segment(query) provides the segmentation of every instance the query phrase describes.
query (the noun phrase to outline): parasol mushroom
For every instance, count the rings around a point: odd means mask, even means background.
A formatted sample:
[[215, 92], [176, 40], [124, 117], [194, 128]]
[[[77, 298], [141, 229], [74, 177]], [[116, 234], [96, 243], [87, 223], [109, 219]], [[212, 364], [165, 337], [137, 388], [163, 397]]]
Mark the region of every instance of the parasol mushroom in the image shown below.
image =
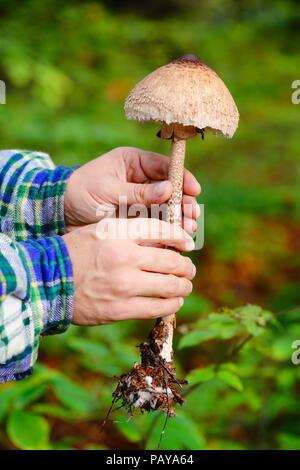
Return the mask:
[[[179, 58], [149, 74], [134, 87], [125, 102], [126, 118], [141, 121], [156, 121], [161, 123], [161, 130], [157, 133], [159, 137], [172, 140], [172, 147], [169, 171], [169, 177], [173, 190], [168, 205], [167, 221], [181, 226], [182, 210], [182, 193], [186, 140], [200, 133], [203, 139], [205, 130], [231, 138], [237, 129], [239, 117], [238, 111], [230, 92], [217, 74], [197, 57], [189, 54]], [[130, 410], [138, 408], [149, 411], [159, 409], [174, 416], [174, 404], [184, 402], [178, 388], [185, 382], [176, 378], [173, 357], [173, 331], [176, 325], [176, 315], [171, 315], [157, 321], [149, 336], [148, 341], [140, 345], [141, 357], [141, 364], [136, 363], [130, 372], [121, 376], [116, 390], [113, 395], [115, 399], [121, 399], [124, 406]]]

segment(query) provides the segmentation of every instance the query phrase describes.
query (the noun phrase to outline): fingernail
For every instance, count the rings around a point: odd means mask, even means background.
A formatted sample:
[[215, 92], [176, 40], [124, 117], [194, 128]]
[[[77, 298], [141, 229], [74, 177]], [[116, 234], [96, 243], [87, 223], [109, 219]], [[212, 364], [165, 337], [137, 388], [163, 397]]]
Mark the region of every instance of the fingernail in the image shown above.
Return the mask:
[[158, 198], [162, 197], [165, 193], [169, 184], [169, 182], [167, 181], [160, 181], [162, 182], [154, 183], [153, 186], [154, 186], [153, 191], [154, 196]]
[[181, 308], [184, 302], [184, 300], [181, 296], [181, 298], [179, 298], [179, 302], [180, 308]]
[[195, 242], [191, 239], [187, 241], [185, 245], [186, 246], [186, 250], [189, 251], [190, 251], [194, 250], [195, 246]]

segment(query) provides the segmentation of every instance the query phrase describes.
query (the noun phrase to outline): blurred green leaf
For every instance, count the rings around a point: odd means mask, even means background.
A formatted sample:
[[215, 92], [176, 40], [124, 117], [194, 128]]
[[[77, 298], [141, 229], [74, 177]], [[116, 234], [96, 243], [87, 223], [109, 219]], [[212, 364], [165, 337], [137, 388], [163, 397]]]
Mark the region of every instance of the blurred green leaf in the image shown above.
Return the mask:
[[81, 338], [75, 337], [68, 340], [68, 345], [74, 350], [80, 353], [89, 355], [89, 356], [93, 357], [95, 361], [103, 360], [107, 355], [109, 353], [109, 349], [104, 345], [100, 343], [97, 343], [93, 341]]
[[26, 450], [45, 450], [50, 448], [49, 437], [49, 426], [47, 421], [41, 417], [27, 412], [15, 410], [10, 414], [7, 424], [7, 432], [9, 437], [15, 446], [18, 448]]
[[[170, 418], [168, 421], [167, 426], [162, 438], [160, 450], [190, 450], [197, 449], [202, 450], [205, 446], [205, 440], [201, 432], [192, 419], [180, 411], [175, 418]], [[157, 449], [158, 442], [160, 437], [160, 433], [163, 428], [165, 418], [163, 415], [157, 422], [156, 426], [149, 436], [146, 447], [148, 449]]]
[[205, 341], [215, 338], [217, 335], [214, 331], [204, 330], [193, 330], [182, 337], [179, 342], [178, 348], [181, 349], [194, 346], [199, 344]]
[[219, 369], [216, 374], [219, 379], [231, 387], [238, 391], [242, 391], [243, 389], [243, 384], [241, 380], [238, 376], [232, 369], [233, 368], [225, 364], [223, 364]]
[[45, 385], [40, 385], [40, 386], [25, 390], [22, 394], [18, 395], [14, 401], [14, 406], [18, 409], [22, 409], [26, 407], [37, 400], [44, 395], [47, 390], [47, 386]]
[[142, 435], [141, 431], [137, 425], [136, 420], [134, 420], [134, 418], [130, 420], [129, 419], [122, 421], [117, 421], [116, 424], [117, 429], [131, 442], [139, 442], [142, 436]]
[[297, 436], [292, 434], [286, 433], [282, 433], [278, 435], [280, 448], [282, 450], [300, 450], [300, 442], [299, 435]]
[[69, 411], [61, 406], [52, 404], [50, 403], [40, 403], [38, 404], [32, 405], [30, 408], [34, 413], [58, 418], [63, 419], [68, 421], [72, 419], [72, 416]]
[[60, 375], [53, 380], [52, 381], [52, 386], [55, 393], [57, 397], [66, 407], [70, 409], [74, 412], [84, 416], [89, 414], [94, 408], [95, 404], [94, 399], [86, 389], [75, 383], [62, 375]]
[[186, 378], [188, 382], [189, 385], [192, 385], [205, 382], [212, 379], [216, 374], [215, 367], [216, 366], [208, 366], [208, 367], [201, 369], [195, 369], [190, 372]]

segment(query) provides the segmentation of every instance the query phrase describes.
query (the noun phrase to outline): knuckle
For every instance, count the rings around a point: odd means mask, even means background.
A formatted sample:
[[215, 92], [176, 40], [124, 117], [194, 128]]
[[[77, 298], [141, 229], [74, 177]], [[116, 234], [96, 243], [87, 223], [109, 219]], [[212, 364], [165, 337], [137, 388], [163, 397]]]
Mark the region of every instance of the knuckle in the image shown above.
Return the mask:
[[124, 155], [126, 157], [132, 150], [132, 148], [130, 147], [124, 146], [120, 146], [118, 147], [114, 150], [120, 154], [120, 155]]
[[166, 290], [167, 295], [171, 297], [175, 297], [178, 293], [178, 292], [180, 285], [179, 279], [175, 276], [170, 276], [167, 281]]
[[120, 296], [124, 296], [128, 297], [130, 294], [132, 287], [132, 286], [128, 278], [123, 272], [118, 272], [114, 277], [114, 286], [113, 288], [115, 295]]
[[162, 302], [156, 301], [154, 301], [152, 306], [151, 307], [151, 317], [156, 318], [160, 317], [163, 313], [162, 308]]
[[115, 243], [111, 245], [109, 254], [108, 255], [109, 258], [111, 263], [113, 263], [118, 266], [129, 266], [133, 263], [134, 259], [134, 250], [130, 249], [130, 247], [125, 243]]
[[184, 216], [188, 218], [192, 218], [193, 216], [193, 205], [189, 202], [185, 201], [183, 205], [183, 210]]
[[167, 304], [167, 300], [154, 300], [153, 303], [151, 310], [151, 317], [154, 318], [158, 318], [166, 315], [168, 310], [166, 308]]
[[142, 201], [144, 192], [144, 189], [142, 185], [136, 184], [132, 187], [133, 195], [133, 200], [137, 202], [138, 202]]
[[177, 272], [179, 267], [180, 261], [180, 255], [176, 254], [175, 252], [169, 251], [166, 254], [166, 260], [168, 264], [168, 269], [169, 267], [170, 272]]
[[137, 150], [135, 147], [129, 146], [121, 146], [117, 148], [125, 154], [127, 154]]
[[176, 299], [164, 299], [163, 301], [162, 299], [157, 310], [153, 309], [154, 317], [154, 318], [166, 316], [176, 313], [176, 312], [179, 308], [179, 304]]

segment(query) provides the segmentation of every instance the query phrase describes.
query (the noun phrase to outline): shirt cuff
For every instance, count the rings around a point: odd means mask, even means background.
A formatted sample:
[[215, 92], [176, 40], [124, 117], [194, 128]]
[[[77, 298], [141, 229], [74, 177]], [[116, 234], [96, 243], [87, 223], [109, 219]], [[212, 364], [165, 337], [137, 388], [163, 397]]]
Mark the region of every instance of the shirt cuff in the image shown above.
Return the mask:
[[64, 332], [72, 322], [74, 294], [72, 265], [66, 245], [62, 237], [57, 236], [43, 238], [36, 240], [32, 239], [28, 242], [21, 242], [20, 244], [27, 262], [25, 263], [29, 272], [28, 279], [31, 279], [31, 303], [35, 305], [36, 330], [42, 335], [54, 334]]
[[23, 327], [19, 332], [19, 324], [14, 328], [10, 325], [10, 333], [11, 337], [6, 339], [12, 344], [18, 334], [18, 343], [23, 345], [15, 355], [11, 355], [5, 363], [0, 365], [0, 384], [10, 381], [22, 379], [30, 375], [37, 358], [40, 335], [46, 335], [64, 332], [71, 323], [73, 315], [73, 298], [74, 298], [72, 265], [67, 248], [62, 238], [57, 236], [36, 240], [32, 238], [28, 241], [14, 244], [19, 254], [20, 262], [25, 269], [24, 276], [26, 285], [20, 299], [22, 306], [20, 314]]
[[64, 195], [69, 178], [77, 167], [68, 168], [64, 166], [59, 166], [54, 169], [34, 169], [25, 174], [23, 180], [19, 185], [17, 192], [17, 204], [15, 209], [14, 220], [15, 239], [18, 241], [26, 240], [29, 236], [38, 237], [42, 236], [63, 235], [65, 232], [64, 207]]

